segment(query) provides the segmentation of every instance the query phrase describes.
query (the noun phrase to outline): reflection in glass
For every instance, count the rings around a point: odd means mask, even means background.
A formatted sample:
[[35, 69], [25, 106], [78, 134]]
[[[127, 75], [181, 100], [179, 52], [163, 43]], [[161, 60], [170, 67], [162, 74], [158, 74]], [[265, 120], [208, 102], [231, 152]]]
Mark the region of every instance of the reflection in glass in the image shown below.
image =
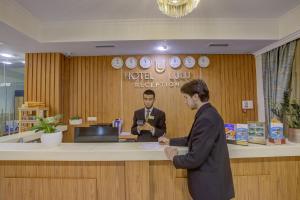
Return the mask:
[[20, 62], [14, 63], [9, 65], [7, 64], [0, 63], [0, 136], [6, 135], [18, 132], [18, 122], [17, 124], [18, 116], [18, 109], [22, 104], [24, 100], [24, 64]]

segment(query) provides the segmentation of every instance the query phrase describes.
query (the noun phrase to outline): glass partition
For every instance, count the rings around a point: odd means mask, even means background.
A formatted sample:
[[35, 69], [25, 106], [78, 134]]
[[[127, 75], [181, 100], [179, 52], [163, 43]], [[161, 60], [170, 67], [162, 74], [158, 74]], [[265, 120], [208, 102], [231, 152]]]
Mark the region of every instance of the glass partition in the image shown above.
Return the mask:
[[0, 63], [0, 136], [11, 134], [18, 132], [18, 122], [17, 124], [18, 116], [18, 109], [22, 104], [24, 100], [24, 64], [20, 62], [17, 63], [9, 64]]

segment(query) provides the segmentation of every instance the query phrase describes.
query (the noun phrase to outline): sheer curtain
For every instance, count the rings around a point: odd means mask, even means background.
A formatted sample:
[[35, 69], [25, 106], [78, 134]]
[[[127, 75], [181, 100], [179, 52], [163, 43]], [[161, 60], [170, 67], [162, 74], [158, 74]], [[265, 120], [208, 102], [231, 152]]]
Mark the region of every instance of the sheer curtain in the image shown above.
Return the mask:
[[297, 45], [296, 47], [294, 60], [292, 72], [291, 89], [291, 100], [293, 99], [297, 100], [298, 104], [300, 101], [300, 39], [297, 40]]
[[296, 40], [263, 54], [262, 57], [263, 82], [265, 109], [265, 113], [266, 123], [269, 124], [274, 115], [271, 111], [271, 106], [274, 102], [277, 104], [283, 102], [284, 91], [288, 90], [290, 86], [292, 73], [293, 64], [296, 46]]

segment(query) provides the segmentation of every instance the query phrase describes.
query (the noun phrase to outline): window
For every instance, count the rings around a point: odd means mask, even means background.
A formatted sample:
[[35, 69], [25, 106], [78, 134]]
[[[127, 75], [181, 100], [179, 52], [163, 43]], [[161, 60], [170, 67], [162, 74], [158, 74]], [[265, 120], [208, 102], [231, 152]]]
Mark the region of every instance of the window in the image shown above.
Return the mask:
[[15, 62], [11, 64], [5, 64], [0, 62], [0, 136], [16, 133], [18, 132], [18, 122], [17, 124], [18, 116], [18, 109], [22, 104], [24, 100], [24, 64], [21, 62]]

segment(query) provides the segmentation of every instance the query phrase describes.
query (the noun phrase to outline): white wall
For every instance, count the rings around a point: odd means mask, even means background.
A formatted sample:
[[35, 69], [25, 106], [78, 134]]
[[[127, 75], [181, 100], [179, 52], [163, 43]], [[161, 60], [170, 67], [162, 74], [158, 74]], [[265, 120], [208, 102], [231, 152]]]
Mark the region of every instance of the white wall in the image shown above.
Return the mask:
[[258, 121], [265, 122], [265, 110], [264, 101], [263, 86], [263, 82], [262, 65], [262, 57], [261, 55], [257, 55], [256, 57], [255, 55], [256, 63], [256, 72], [257, 90], [257, 98], [258, 116]]

